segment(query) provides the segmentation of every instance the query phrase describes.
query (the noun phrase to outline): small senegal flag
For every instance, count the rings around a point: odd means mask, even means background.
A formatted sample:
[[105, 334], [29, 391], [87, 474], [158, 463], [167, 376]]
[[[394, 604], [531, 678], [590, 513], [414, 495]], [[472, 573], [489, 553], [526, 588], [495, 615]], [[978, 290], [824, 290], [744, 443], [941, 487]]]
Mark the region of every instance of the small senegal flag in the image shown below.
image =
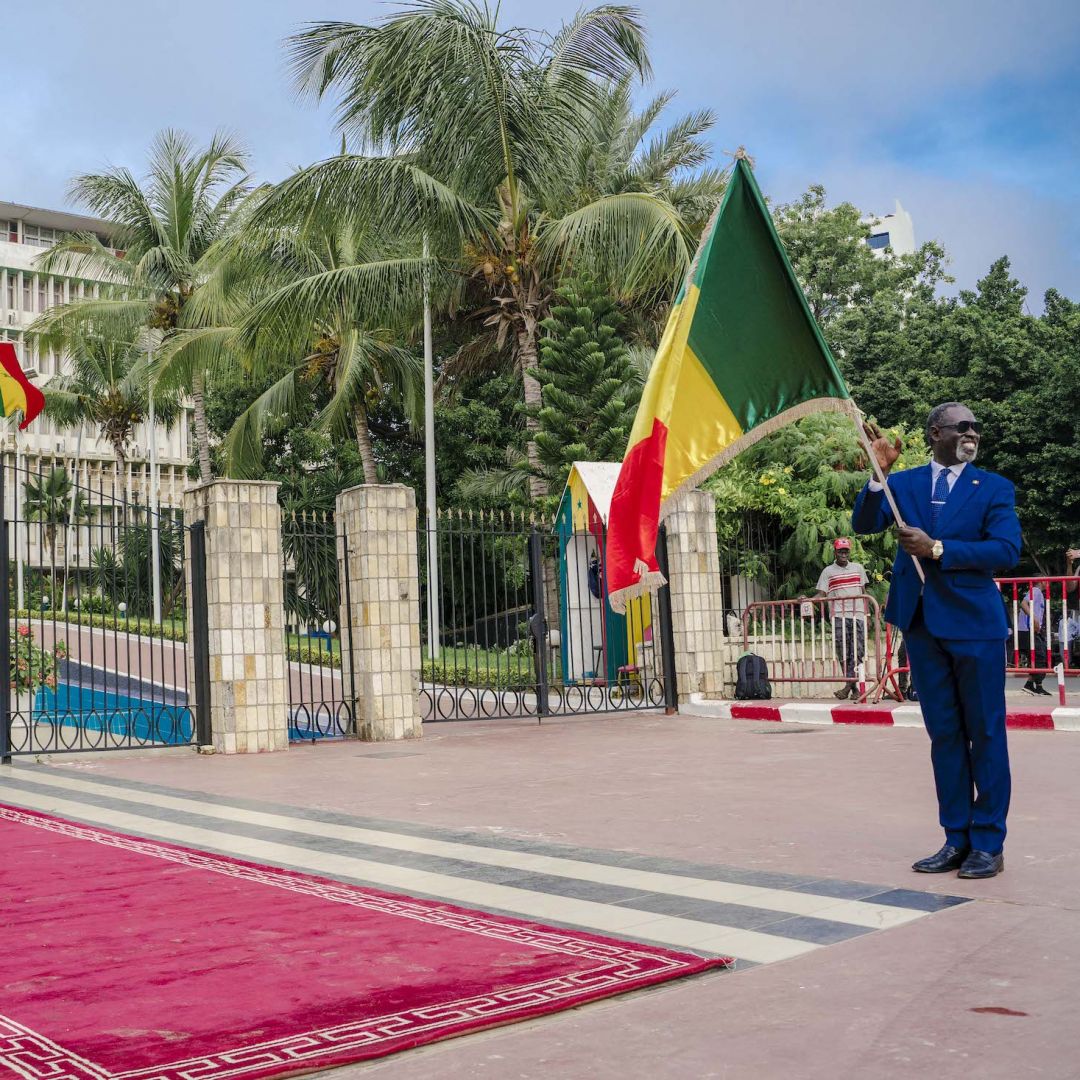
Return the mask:
[[45, 404], [42, 392], [29, 381], [19, 363], [14, 345], [9, 343], [0, 343], [0, 396], [3, 406], [3, 416], [8, 417], [18, 409], [22, 412], [23, 418], [19, 425], [20, 430], [24, 430], [43, 409]]
[[724, 463], [766, 435], [803, 416], [820, 411], [854, 412], [849, 392], [798, 283], [747, 161], [740, 151], [720, 207], [706, 230], [685, 283], [676, 298], [644, 390], [610, 506], [606, 570], [612, 607], [622, 612], [628, 600], [664, 584], [654, 553], [659, 521], [670, 512], [679, 493], [692, 489]]

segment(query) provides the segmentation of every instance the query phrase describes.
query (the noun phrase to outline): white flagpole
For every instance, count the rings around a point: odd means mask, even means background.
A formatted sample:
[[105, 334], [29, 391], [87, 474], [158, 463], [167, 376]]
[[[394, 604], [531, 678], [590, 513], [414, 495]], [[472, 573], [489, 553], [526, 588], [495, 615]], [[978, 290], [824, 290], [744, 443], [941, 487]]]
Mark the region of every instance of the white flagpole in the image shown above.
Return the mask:
[[80, 420], [77, 438], [77, 444], [73, 467], [73, 475], [71, 479], [71, 499], [69, 511], [69, 519], [65, 533], [65, 549], [64, 588], [62, 594], [61, 610], [66, 613], [70, 570], [70, 549], [72, 545], [72, 536], [77, 547], [79, 539], [78, 527], [75, 523], [76, 510], [78, 498], [78, 482], [83, 436], [83, 421]]
[[[151, 539], [151, 564], [153, 609], [153, 622], [160, 626], [162, 619], [162, 612], [158, 491], [158, 479], [156, 453], [156, 423], [153, 388], [150, 384], [148, 413], [150, 486], [149, 500]], [[153, 339], [151, 330], [148, 335], [147, 356], [148, 371], [152, 367], [153, 355]]]
[[[439, 629], [439, 587], [436, 497], [433, 367], [433, 339], [429, 273], [425, 266], [423, 291], [424, 400], [425, 420], [425, 493], [427, 528], [428, 607], [428, 655], [431, 660], [438, 659], [440, 652]], [[429, 257], [429, 243], [426, 231], [423, 240], [423, 256], [425, 260]]]

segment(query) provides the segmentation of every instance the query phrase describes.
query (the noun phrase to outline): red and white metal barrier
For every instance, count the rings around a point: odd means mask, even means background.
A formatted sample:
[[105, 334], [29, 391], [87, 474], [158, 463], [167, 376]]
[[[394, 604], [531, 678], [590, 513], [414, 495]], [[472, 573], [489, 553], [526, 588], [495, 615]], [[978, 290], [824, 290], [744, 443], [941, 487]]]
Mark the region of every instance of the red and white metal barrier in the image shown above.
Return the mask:
[[880, 683], [884, 671], [880, 608], [875, 598], [866, 594], [851, 597], [758, 601], [748, 604], [742, 616], [744, 650], [761, 655], [768, 664], [770, 682], [774, 684], [840, 684], [857, 687], [857, 700], [866, 701], [868, 682], [873, 687]]
[[[743, 648], [766, 658], [771, 683], [789, 687], [856, 683], [859, 701], [878, 701], [887, 695], [903, 701], [902, 685], [909, 673], [908, 665], [899, 663], [900, 632], [883, 623], [878, 603], [872, 596], [861, 594], [855, 597], [757, 601], [748, 605], [742, 614]], [[1034, 678], [1056, 673], [1059, 703], [1065, 706], [1065, 678], [1080, 676], [1080, 576], [1031, 576], [996, 578], [1011, 630], [1005, 643], [1008, 676]]]
[[[1023, 577], [996, 578], [1011, 629], [1006, 644], [1007, 675], [1034, 677], [1055, 674], [1057, 678], [1059, 705], [1064, 706], [1066, 702], [1065, 677], [1080, 676], [1080, 577], [1036, 575]], [[871, 695], [877, 701], [884, 693], [902, 701], [899, 679], [909, 674], [909, 666], [899, 663], [897, 656], [900, 634], [894, 627], [887, 626], [885, 640], [886, 667], [881, 683]], [[1041, 624], [1035, 617], [1042, 608]]]

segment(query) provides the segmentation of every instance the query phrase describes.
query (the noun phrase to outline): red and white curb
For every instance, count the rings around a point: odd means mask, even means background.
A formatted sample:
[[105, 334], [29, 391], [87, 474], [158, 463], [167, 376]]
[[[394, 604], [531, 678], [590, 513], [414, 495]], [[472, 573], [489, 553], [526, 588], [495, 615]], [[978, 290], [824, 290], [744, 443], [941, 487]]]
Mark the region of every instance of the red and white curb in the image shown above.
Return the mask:
[[[814, 701], [759, 702], [751, 701], [709, 700], [696, 693], [685, 710], [688, 714], [721, 718], [814, 725], [844, 724], [923, 728], [922, 712], [916, 704], [880, 703], [875, 705], [837, 704]], [[1015, 730], [1055, 730], [1080, 731], [1080, 708], [1065, 706], [1043, 709], [1016, 707], [1010, 703], [1007, 707], [1006, 727]]]

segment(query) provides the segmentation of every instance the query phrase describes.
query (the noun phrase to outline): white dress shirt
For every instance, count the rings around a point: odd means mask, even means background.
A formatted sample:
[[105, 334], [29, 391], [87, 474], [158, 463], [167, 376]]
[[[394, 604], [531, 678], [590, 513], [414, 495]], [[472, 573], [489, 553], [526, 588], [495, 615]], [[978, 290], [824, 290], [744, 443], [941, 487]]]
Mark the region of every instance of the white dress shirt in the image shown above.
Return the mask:
[[[930, 463], [931, 471], [931, 494], [935, 486], [939, 475], [943, 469], [948, 468], [950, 472], [947, 481], [950, 493], [967, 462], [959, 462], [949, 466], [945, 466], [932, 459]], [[882, 485], [874, 479], [870, 479], [868, 489], [877, 492], [884, 490]]]

